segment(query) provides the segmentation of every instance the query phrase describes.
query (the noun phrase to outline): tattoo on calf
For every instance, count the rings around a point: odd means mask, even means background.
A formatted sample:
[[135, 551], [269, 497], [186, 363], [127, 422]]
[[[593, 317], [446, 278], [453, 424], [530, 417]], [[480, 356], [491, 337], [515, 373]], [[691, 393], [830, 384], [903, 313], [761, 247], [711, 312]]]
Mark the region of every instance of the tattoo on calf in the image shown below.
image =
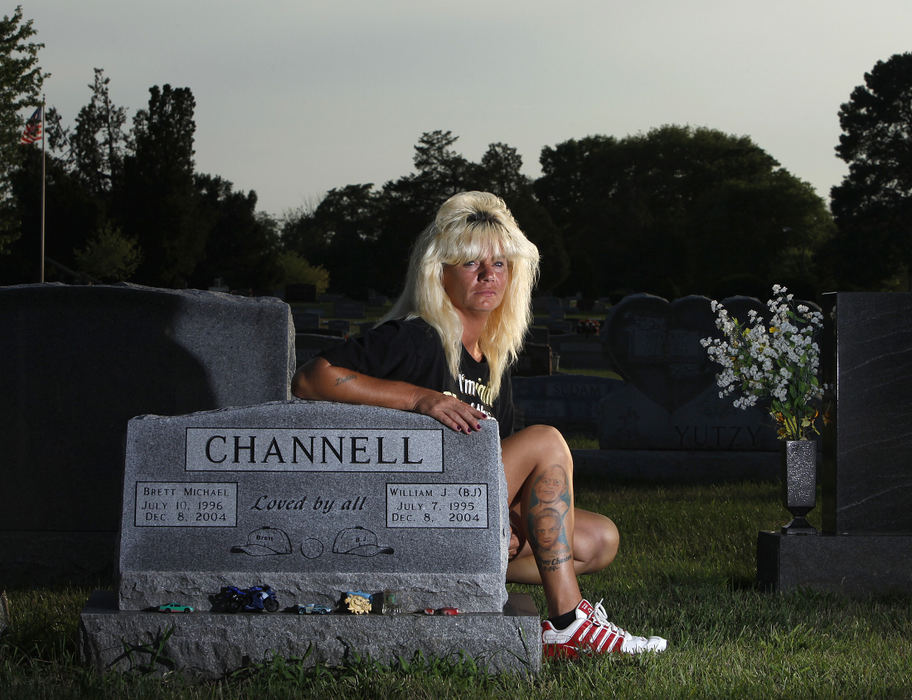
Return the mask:
[[527, 529], [532, 550], [542, 569], [553, 571], [572, 559], [566, 528], [566, 516], [571, 506], [567, 475], [562, 466], [556, 463], [547, 468], [533, 480], [527, 519]]
[[356, 378], [356, 374], [352, 374], [343, 377], [337, 378], [335, 382], [337, 386], [352, 380]]

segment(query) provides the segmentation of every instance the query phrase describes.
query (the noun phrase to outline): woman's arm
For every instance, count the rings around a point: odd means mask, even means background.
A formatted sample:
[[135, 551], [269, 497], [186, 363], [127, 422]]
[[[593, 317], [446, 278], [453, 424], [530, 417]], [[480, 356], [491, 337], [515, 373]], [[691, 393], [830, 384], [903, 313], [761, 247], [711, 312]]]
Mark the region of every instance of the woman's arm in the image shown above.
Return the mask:
[[468, 433], [480, 429], [480, 420], [486, 418], [485, 414], [452, 396], [404, 382], [380, 379], [344, 368], [331, 365], [324, 357], [316, 357], [297, 370], [292, 381], [292, 393], [299, 398], [378, 406], [420, 413], [432, 417], [453, 430]]

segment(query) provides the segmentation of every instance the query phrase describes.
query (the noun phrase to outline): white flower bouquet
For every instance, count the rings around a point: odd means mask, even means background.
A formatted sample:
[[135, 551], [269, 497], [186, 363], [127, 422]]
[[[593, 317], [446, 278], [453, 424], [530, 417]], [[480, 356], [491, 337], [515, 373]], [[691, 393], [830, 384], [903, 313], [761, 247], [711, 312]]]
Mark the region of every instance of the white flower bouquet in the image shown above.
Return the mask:
[[744, 409], [761, 403], [766, 404], [771, 415], [778, 425], [778, 438], [785, 440], [807, 440], [811, 431], [819, 434], [815, 423], [819, 413], [817, 407], [825, 389], [818, 380], [819, 348], [814, 337], [823, 324], [822, 314], [794, 301], [785, 287], [773, 285], [773, 298], [766, 303], [771, 313], [769, 324], [754, 310], [749, 310], [747, 324], [732, 317], [720, 302], [712, 301], [712, 308], [716, 315], [715, 325], [724, 333], [724, 338], [705, 338], [700, 341], [711, 359], [723, 368], [717, 375], [720, 399], [729, 396], [737, 391], [740, 395], [732, 401], [735, 407]]

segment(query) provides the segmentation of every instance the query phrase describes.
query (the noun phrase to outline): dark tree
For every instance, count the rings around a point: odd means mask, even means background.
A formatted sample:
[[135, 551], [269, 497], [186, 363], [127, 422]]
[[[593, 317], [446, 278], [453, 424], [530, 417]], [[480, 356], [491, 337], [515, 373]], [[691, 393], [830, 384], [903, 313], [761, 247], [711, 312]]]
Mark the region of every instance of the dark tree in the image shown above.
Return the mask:
[[134, 119], [133, 133], [135, 151], [125, 159], [123, 191], [115, 199], [124, 235], [137, 240], [143, 252], [143, 260], [136, 276], [137, 280], [149, 284], [178, 288], [186, 286], [205, 250], [208, 230], [201, 215], [199, 195], [194, 180], [194, 115], [195, 101], [189, 88], [173, 88], [167, 85], [151, 87], [148, 108], [138, 112]]
[[912, 53], [903, 53], [879, 62], [864, 77], [865, 83], [852, 91], [849, 101], [840, 107], [839, 118], [843, 132], [835, 153], [850, 166], [848, 174], [831, 192], [833, 212], [839, 232], [827, 252], [837, 280], [843, 288], [885, 289], [900, 286], [912, 287], [909, 274], [912, 269]]
[[[46, 161], [46, 211], [45, 280], [50, 281], [78, 281], [71, 271], [76, 271], [74, 249], [85, 245], [89, 234], [98, 229], [102, 222], [96, 199], [90, 195], [81, 182], [71, 174], [64, 161], [48, 155]], [[23, 236], [11, 244], [7, 255], [0, 255], [0, 284], [26, 283], [38, 281], [40, 253], [41, 202], [41, 152], [37, 149], [27, 149], [25, 161], [13, 173], [11, 177], [13, 195], [19, 206]]]
[[121, 176], [128, 139], [125, 131], [126, 109], [113, 105], [109, 90], [110, 79], [105, 77], [102, 69], [95, 67], [93, 84], [89, 86], [92, 91], [91, 102], [82, 108], [77, 115], [75, 128], [69, 139], [72, 164], [76, 174], [86, 185], [89, 191], [96, 195], [105, 195], [112, 190], [114, 182]]
[[541, 273], [538, 290], [550, 292], [559, 286], [566, 278], [569, 272], [569, 259], [560, 230], [556, 227], [548, 213], [536, 199], [530, 178], [521, 173], [522, 158], [514, 147], [501, 143], [492, 143], [488, 148], [476, 169], [474, 188], [492, 192], [503, 198], [512, 212], [520, 227], [531, 241], [538, 247], [541, 257]]
[[715, 130], [668, 126], [621, 140], [597, 135], [542, 150], [543, 176], [534, 184], [540, 199], [563, 234], [571, 259], [571, 273], [562, 290], [592, 296], [648, 291], [672, 298], [692, 293], [716, 294], [727, 290], [728, 278], [754, 277], [762, 287], [803, 274], [813, 287], [816, 271], [808, 267], [809, 257], [830, 233], [829, 214], [810, 186], [778, 167], [778, 163], [746, 137], [734, 137]]
[[[5, 14], [0, 21], [0, 255], [8, 251], [8, 245], [21, 236], [21, 212], [12, 193], [12, 175], [19, 168], [30, 149], [34, 150], [36, 146], [20, 145], [20, 139], [26, 120], [41, 103], [41, 90], [44, 80], [49, 74], [41, 72], [38, 62], [38, 52], [44, 45], [30, 40], [36, 33], [32, 20], [23, 20], [22, 6], [17, 6], [11, 16]], [[37, 256], [33, 265], [37, 271], [38, 261]], [[40, 177], [36, 183], [40, 188]]]
[[205, 252], [195, 271], [192, 280], [195, 287], [207, 288], [219, 277], [232, 289], [269, 292], [279, 281], [281, 276], [279, 261], [279, 240], [276, 223], [269, 218], [256, 213], [257, 196], [252, 190], [246, 194], [234, 191], [231, 183], [216, 176], [196, 175], [196, 184], [201, 200], [200, 222], [209, 231]]

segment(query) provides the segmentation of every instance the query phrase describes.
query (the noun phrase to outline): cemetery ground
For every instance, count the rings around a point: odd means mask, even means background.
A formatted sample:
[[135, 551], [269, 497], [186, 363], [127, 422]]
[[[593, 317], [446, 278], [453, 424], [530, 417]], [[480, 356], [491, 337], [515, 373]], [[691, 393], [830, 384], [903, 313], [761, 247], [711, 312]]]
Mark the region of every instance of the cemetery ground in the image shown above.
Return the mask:
[[[80, 666], [76, 651], [78, 614], [93, 588], [112, 588], [112, 581], [87, 581], [60, 587], [7, 590], [11, 614], [9, 628], [0, 635], [0, 698], [132, 697], [136, 698], [369, 697], [433, 698], [446, 697], [612, 697], [635, 698], [720, 697], [851, 697], [912, 697], [912, 603], [907, 596], [858, 598], [801, 591], [779, 595], [756, 587], [756, 532], [780, 526], [787, 518], [776, 482], [746, 482], [710, 485], [608, 483], [587, 477], [576, 479], [578, 505], [612, 515], [622, 532], [621, 553], [608, 571], [580, 579], [584, 593], [595, 601], [603, 597], [610, 618], [640, 634], [660, 634], [671, 640], [668, 652], [659, 655], [598, 657], [572, 662], [546, 662], [538, 675], [483, 675], [469, 659], [406, 659], [387, 667], [362, 658], [342, 668], [309, 668], [298, 660], [269, 657], [220, 681], [199, 683], [174, 675], [144, 675], [140, 663], [134, 672], [98, 674]], [[541, 612], [545, 602], [538, 587], [510, 585], [510, 589], [531, 593]]]

